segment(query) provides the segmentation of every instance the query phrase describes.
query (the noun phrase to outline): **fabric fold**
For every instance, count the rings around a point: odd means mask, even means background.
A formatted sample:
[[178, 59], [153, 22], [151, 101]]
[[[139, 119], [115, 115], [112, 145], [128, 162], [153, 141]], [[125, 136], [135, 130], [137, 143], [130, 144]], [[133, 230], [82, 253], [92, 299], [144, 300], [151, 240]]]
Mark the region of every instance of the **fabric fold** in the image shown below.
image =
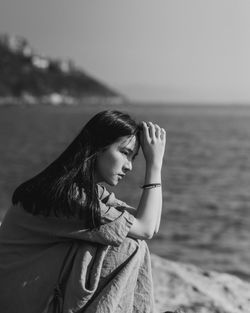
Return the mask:
[[[99, 198], [102, 223], [99, 228], [89, 229], [83, 220], [54, 217], [45, 217], [41, 215], [33, 215], [23, 209], [22, 205], [14, 205], [8, 211], [0, 228], [0, 307], [2, 312], [9, 313], [16, 313], [17, 307], [20, 312], [31, 313], [54, 313], [55, 310], [66, 313], [82, 313], [87, 312], [106, 313], [128, 313], [141, 312], [138, 308], [145, 304], [138, 300], [143, 298], [148, 308], [144, 312], [152, 313], [152, 282], [150, 271], [150, 258], [147, 246], [144, 241], [132, 239], [127, 236], [135, 218], [126, 208], [132, 208], [125, 203], [117, 199], [103, 187], [99, 187]], [[128, 301], [130, 301], [128, 312], [124, 301]]]

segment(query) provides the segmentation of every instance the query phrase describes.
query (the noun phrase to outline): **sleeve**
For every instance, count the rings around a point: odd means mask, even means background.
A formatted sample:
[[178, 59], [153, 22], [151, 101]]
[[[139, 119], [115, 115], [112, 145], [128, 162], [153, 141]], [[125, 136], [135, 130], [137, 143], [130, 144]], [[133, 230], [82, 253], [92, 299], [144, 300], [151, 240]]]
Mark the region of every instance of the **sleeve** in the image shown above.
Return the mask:
[[105, 187], [98, 185], [99, 204], [100, 208], [101, 218], [101, 225], [99, 229], [103, 236], [107, 236], [111, 239], [115, 241], [117, 245], [121, 244], [124, 239], [126, 238], [129, 231], [134, 221], [134, 215], [129, 212], [126, 208], [134, 209], [129, 206], [124, 202], [119, 200], [115, 197], [114, 193], [109, 193]]
[[[112, 221], [109, 222], [101, 225], [99, 228], [96, 228], [90, 231], [88, 235], [88, 240], [90, 241], [99, 242], [103, 244], [115, 246], [119, 246], [124, 240], [127, 236], [130, 229], [133, 224], [134, 220], [134, 216], [127, 211], [122, 211], [124, 212], [119, 212], [119, 216]], [[114, 213], [115, 208], [110, 208], [109, 211], [108, 215], [111, 216], [111, 214], [110, 209], [112, 212], [112, 216], [116, 215], [116, 213]]]
[[105, 187], [98, 185], [99, 202], [101, 214], [101, 224], [109, 223], [109, 222], [113, 221], [119, 217], [122, 213], [122, 212], [126, 211], [131, 215], [135, 216], [136, 212], [136, 209], [130, 206], [126, 203], [120, 200], [115, 197], [114, 193], [109, 193]]

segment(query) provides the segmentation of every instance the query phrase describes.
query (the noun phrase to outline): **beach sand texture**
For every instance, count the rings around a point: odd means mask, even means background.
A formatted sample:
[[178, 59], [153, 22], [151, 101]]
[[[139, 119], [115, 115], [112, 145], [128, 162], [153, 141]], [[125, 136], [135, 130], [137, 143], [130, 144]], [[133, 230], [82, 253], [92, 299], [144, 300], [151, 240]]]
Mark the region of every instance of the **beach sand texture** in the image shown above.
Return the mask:
[[178, 309], [185, 313], [250, 313], [250, 283], [245, 282], [235, 276], [206, 270], [187, 264], [180, 263], [161, 258], [156, 255], [151, 255], [155, 293], [155, 299], [157, 312], [174, 311]]

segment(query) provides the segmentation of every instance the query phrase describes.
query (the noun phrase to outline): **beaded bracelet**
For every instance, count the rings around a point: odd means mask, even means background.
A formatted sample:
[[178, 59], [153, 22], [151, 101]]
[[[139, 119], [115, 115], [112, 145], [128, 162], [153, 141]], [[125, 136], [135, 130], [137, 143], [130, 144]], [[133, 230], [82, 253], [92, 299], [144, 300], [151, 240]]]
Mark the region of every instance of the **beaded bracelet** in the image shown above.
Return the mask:
[[150, 184], [146, 184], [140, 187], [143, 189], [149, 189], [159, 187], [161, 187], [161, 183], [154, 183]]

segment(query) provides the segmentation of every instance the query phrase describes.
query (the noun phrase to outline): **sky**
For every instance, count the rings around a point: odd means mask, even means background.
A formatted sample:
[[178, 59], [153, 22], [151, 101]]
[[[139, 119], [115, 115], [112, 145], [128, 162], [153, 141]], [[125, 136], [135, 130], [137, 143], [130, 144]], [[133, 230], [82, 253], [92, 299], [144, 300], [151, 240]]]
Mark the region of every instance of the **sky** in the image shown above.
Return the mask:
[[76, 65], [80, 67], [88, 73], [132, 99], [140, 101], [153, 101], [191, 103], [250, 103], [250, 0], [108, 0], [42, 0], [0, 0], [0, 32], [24, 36], [38, 53], [54, 58], [72, 59]]

